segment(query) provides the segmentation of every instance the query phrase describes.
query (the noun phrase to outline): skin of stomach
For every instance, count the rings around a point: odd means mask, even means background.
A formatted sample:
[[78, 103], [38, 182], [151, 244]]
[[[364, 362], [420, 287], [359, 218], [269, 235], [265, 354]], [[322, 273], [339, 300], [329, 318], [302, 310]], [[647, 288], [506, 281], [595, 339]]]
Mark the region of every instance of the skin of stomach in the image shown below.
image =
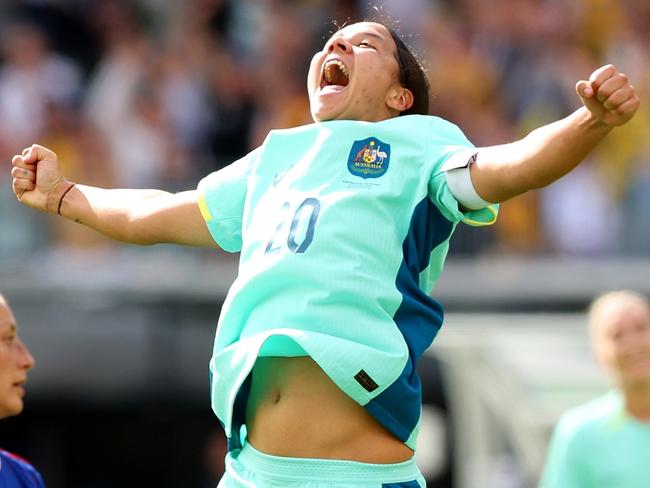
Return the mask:
[[361, 406], [340, 390], [315, 362], [308, 356], [295, 357], [258, 357], [252, 372], [251, 388], [246, 409], [246, 418], [248, 441], [256, 449], [267, 454], [286, 457], [350, 460], [362, 462], [383, 464], [403, 462], [411, 458], [414, 452], [382, 426]]

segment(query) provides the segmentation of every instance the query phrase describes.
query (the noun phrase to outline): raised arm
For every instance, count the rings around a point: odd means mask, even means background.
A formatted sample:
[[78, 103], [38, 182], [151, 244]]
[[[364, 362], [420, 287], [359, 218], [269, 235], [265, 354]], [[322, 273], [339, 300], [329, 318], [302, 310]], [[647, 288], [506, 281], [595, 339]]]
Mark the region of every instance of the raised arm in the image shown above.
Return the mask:
[[91, 228], [111, 238], [128, 243], [146, 245], [161, 243], [169, 243], [207, 247], [216, 247], [199, 210], [197, 191], [190, 191], [174, 194], [158, 190], [103, 189], [71, 183], [63, 177], [56, 154], [42, 146], [34, 145], [12, 158], [13, 189], [19, 201], [33, 208], [66, 217]]
[[568, 117], [535, 130], [522, 139], [513, 143], [479, 149], [476, 163], [470, 166], [471, 179], [476, 192], [487, 202], [501, 202], [526, 191], [548, 185], [574, 169], [587, 155], [613, 128], [624, 124], [632, 118], [639, 105], [639, 99], [627, 78], [611, 64], [597, 69], [588, 80], [579, 81], [576, 85], [576, 90], [584, 105]]

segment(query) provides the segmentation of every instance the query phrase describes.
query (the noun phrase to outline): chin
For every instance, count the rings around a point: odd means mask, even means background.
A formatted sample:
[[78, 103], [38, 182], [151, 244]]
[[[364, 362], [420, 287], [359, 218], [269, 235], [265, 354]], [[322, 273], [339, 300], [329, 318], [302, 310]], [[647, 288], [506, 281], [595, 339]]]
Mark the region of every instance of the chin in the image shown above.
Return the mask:
[[347, 105], [341, 100], [323, 100], [317, 97], [310, 103], [312, 119], [317, 122], [323, 122], [340, 119], [346, 109]]
[[328, 113], [324, 111], [319, 111], [317, 112], [312, 112], [312, 119], [316, 122], [324, 122], [329, 121], [337, 119], [336, 118], [335, 114]]
[[8, 417], [18, 416], [23, 410], [23, 405], [21, 401], [19, 405], [5, 405], [4, 408], [0, 409], [0, 419]]

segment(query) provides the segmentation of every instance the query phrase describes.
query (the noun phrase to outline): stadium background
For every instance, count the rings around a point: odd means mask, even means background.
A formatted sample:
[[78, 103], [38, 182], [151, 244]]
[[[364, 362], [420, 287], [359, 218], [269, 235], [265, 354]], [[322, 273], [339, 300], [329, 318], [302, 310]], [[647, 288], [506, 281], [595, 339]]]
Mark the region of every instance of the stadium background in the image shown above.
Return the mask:
[[[334, 28], [331, 22], [363, 17], [369, 8], [367, 1], [193, 0], [99, 0], [5, 1], [0, 3], [0, 160], [5, 162], [0, 175], [0, 289], [12, 303], [24, 338], [38, 361], [29, 381], [25, 414], [0, 423], [0, 445], [29, 457], [41, 470], [50, 488], [214, 486], [222, 467], [223, 439], [209, 407], [207, 365], [220, 305], [236, 272], [236, 258], [227, 254], [162, 246], [146, 249], [110, 243], [73, 224], [22, 209], [10, 192], [10, 156], [35, 140], [59, 152], [71, 180], [108, 187], [153, 187], [175, 191], [194, 187], [200, 177], [231, 162], [258, 144], [269, 129], [310, 122], [304, 81], [309, 59]], [[583, 311], [593, 294], [623, 286], [650, 293], [650, 111], [645, 101], [630, 125], [613, 133], [578, 170], [548, 189], [516, 198], [503, 205], [498, 224], [490, 229], [461, 228], [453, 240], [449, 264], [434, 294], [448, 309], [447, 323], [422, 366], [425, 383], [425, 419], [418, 460], [434, 487], [528, 488], [536, 485], [551, 427], [561, 411], [607, 389], [607, 381], [590, 359]], [[611, 61], [631, 77], [643, 100], [650, 100], [650, 3], [644, 0], [396, 0], [373, 3], [400, 21], [400, 31], [420, 54], [428, 71], [435, 96], [431, 111], [460, 125], [477, 146], [505, 142], [566, 114], [579, 105], [572, 86], [598, 66]]]

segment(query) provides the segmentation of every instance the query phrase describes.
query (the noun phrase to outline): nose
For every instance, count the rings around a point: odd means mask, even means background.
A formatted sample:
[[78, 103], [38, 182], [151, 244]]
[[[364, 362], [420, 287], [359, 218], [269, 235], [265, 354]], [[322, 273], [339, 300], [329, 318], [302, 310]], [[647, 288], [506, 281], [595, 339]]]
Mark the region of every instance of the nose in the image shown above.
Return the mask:
[[328, 47], [328, 53], [332, 53], [332, 52], [336, 51], [344, 53], [348, 53], [352, 50], [349, 42], [345, 39], [341, 37], [333, 39]]
[[30, 352], [27, 348], [23, 342], [18, 339], [19, 366], [27, 371], [28, 371], [34, 367], [35, 363], [34, 357], [32, 356]]

